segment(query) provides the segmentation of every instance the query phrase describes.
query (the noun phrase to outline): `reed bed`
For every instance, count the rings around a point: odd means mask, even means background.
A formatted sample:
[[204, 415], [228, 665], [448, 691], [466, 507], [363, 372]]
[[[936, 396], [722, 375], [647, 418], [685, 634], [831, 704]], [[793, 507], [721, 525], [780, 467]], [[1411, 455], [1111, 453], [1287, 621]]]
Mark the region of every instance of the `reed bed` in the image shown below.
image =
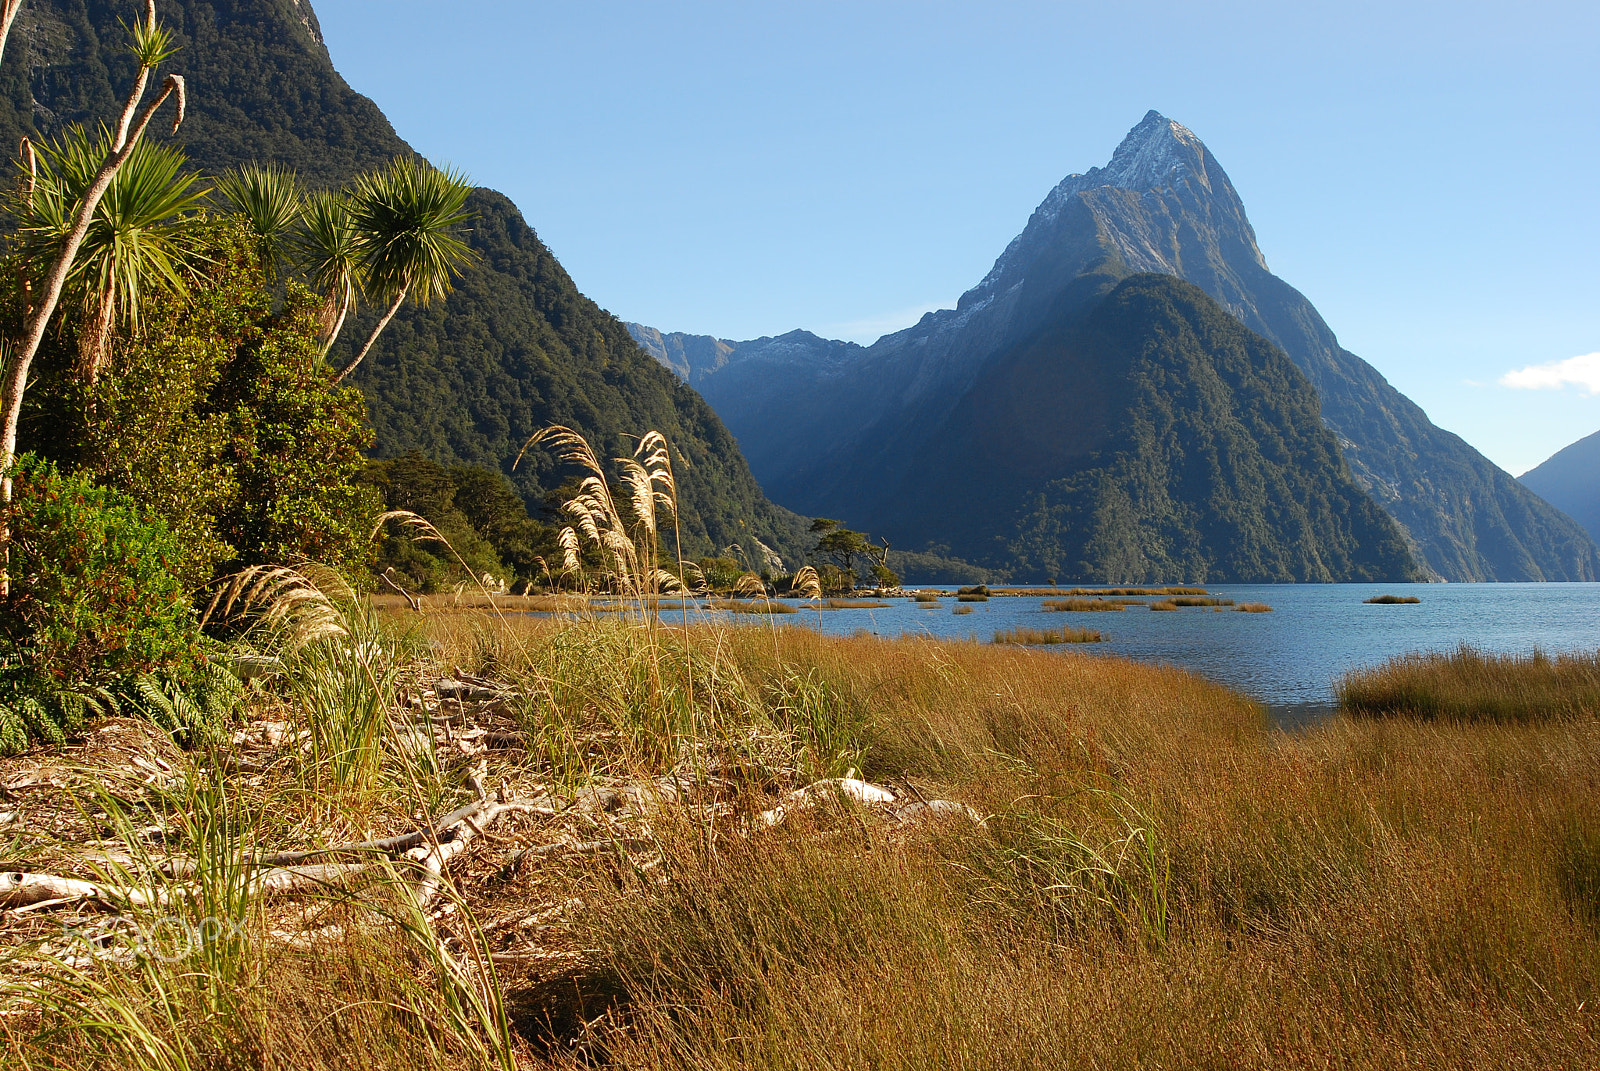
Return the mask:
[[1008, 596], [1039, 597], [1075, 597], [1148, 596], [1208, 595], [1208, 590], [1202, 587], [1184, 586], [1159, 587], [1009, 587], [988, 589], [990, 594]]
[[822, 603], [822, 608], [833, 610], [885, 608], [891, 605], [886, 602], [870, 599], [829, 598]]
[[1234, 605], [1234, 600], [1225, 598], [1209, 597], [1182, 596], [1170, 600], [1176, 607], [1230, 607]]
[[1594, 717], [1600, 713], [1600, 654], [1571, 653], [1551, 656], [1539, 651], [1524, 655], [1496, 655], [1464, 646], [1451, 653], [1414, 653], [1395, 658], [1375, 667], [1351, 671], [1336, 686], [1340, 707], [1352, 713], [1371, 716], [1392, 716], [1469, 721], [1510, 722]]
[[957, 601], [965, 603], [987, 602], [991, 596], [986, 594], [974, 593], [963, 593], [957, 595]]
[[1398, 596], [1391, 593], [1372, 597], [1364, 600], [1364, 604], [1385, 605], [1401, 605], [1420, 604], [1421, 598], [1413, 596]]
[[1102, 634], [1097, 630], [1085, 628], [1043, 629], [1017, 627], [997, 631], [992, 642], [996, 644], [1029, 645], [1055, 645], [1102, 642]]
[[1247, 602], [1236, 605], [1234, 609], [1239, 612], [1252, 613], [1268, 613], [1273, 612], [1273, 608], [1269, 605], [1262, 603]]
[[1089, 612], [1120, 611], [1124, 609], [1125, 603], [1111, 600], [1080, 598], [1045, 600], [1041, 606], [1041, 610], [1053, 612]]
[[771, 600], [711, 599], [707, 603], [707, 609], [744, 614], [769, 615], [797, 614], [799, 608], [789, 603]]
[[953, 615], [964, 615], [974, 613], [974, 607], [970, 605], [957, 605], [952, 608]]
[[1163, 599], [1149, 604], [1149, 610], [1159, 612], [1177, 611], [1180, 608], [1176, 601], [1169, 599]]

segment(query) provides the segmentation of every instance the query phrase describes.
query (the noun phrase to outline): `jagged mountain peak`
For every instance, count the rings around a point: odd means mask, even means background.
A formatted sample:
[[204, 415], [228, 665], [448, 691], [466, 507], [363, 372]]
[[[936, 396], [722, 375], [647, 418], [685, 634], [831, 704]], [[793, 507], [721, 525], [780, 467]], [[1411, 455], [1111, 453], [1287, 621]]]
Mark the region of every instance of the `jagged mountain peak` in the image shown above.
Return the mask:
[[1082, 188], [1103, 185], [1141, 192], [1170, 183], [1177, 173], [1184, 171], [1192, 172], [1208, 189], [1210, 185], [1206, 170], [1207, 150], [1198, 137], [1185, 126], [1152, 110], [1124, 138], [1105, 167], [1092, 169], [1087, 174], [1071, 176], [1061, 185]]
[[[1131, 270], [1187, 276], [1178, 254], [1179, 239], [1173, 226], [1164, 232], [1125, 225], [1129, 213], [1119, 200], [1132, 193], [1142, 201], [1167, 202], [1167, 207], [1155, 216], [1175, 221], [1186, 213], [1205, 219], [1208, 230], [1240, 245], [1261, 270], [1267, 270], [1242, 202], [1221, 166], [1194, 131], [1152, 109], [1127, 133], [1105, 166], [1069, 175], [1054, 187], [1031, 215], [1026, 227], [1008, 246], [982, 281], [960, 299], [959, 309], [1016, 287], [1040, 256], [1065, 243], [1076, 247], [1077, 206], [1086, 207], [1106, 236], [1108, 247]], [[1132, 214], [1143, 216], [1147, 211], [1141, 207]]]

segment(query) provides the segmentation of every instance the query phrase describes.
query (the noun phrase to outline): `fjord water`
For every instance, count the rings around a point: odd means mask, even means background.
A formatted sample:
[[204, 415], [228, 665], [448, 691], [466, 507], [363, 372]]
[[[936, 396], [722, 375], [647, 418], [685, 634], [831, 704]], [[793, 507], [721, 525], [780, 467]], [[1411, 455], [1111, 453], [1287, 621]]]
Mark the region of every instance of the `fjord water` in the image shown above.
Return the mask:
[[[783, 626], [807, 626], [838, 635], [864, 631], [883, 636], [918, 634], [986, 642], [1006, 627], [1086, 627], [1101, 630], [1103, 643], [1043, 648], [1069, 656], [1112, 655], [1185, 667], [1269, 705], [1280, 724], [1293, 725], [1330, 708], [1335, 680], [1344, 672], [1411, 651], [1446, 651], [1463, 644], [1501, 653], [1600, 649], [1600, 584], [1591, 583], [1464, 584], [1220, 585], [1206, 587], [1212, 596], [1271, 605], [1272, 614], [1197, 607], [1157, 613], [1137, 604], [1118, 612], [1063, 613], [1042, 610], [1043, 598], [996, 596], [982, 603], [957, 603], [952, 595], [932, 605], [893, 598], [882, 608], [811, 611], [757, 619]], [[1363, 600], [1382, 593], [1420, 597], [1420, 604], [1372, 605]]]

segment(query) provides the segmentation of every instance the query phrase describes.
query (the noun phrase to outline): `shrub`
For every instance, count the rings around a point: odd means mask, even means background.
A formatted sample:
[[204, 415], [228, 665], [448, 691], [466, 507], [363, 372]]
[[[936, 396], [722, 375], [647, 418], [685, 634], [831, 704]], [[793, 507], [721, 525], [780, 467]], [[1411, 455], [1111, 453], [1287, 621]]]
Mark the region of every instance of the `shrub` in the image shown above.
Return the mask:
[[191, 601], [174, 570], [184, 557], [178, 542], [164, 523], [141, 512], [124, 495], [92, 485], [84, 476], [61, 476], [51, 464], [24, 456], [13, 471], [13, 501], [4, 514], [10, 529], [10, 594], [0, 605], [0, 630], [4, 635], [4, 666], [0, 673], [0, 751], [16, 751], [25, 746], [29, 737], [59, 744], [89, 709], [117, 709], [120, 696], [178, 728], [204, 720], [201, 713], [176, 685], [205, 680], [201, 639]]

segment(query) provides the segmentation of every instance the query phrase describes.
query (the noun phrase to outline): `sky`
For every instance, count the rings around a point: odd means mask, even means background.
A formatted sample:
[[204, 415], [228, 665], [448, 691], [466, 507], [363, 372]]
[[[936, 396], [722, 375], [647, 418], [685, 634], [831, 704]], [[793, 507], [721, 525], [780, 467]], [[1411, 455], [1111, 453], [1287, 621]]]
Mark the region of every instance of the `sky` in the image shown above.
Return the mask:
[[1341, 340], [1445, 426], [1517, 475], [1600, 425], [1600, 3], [1515, 3], [1104, 3], [695, 0], [313, 0], [335, 65], [355, 89], [373, 98], [416, 150], [510, 196], [585, 293], [625, 321], [737, 340], [801, 329], [866, 343], [956, 299], [977, 282], [1059, 179], [1105, 163], [1125, 133], [1152, 107], [1196, 131], [1242, 195], [1269, 267], [1312, 299]]

